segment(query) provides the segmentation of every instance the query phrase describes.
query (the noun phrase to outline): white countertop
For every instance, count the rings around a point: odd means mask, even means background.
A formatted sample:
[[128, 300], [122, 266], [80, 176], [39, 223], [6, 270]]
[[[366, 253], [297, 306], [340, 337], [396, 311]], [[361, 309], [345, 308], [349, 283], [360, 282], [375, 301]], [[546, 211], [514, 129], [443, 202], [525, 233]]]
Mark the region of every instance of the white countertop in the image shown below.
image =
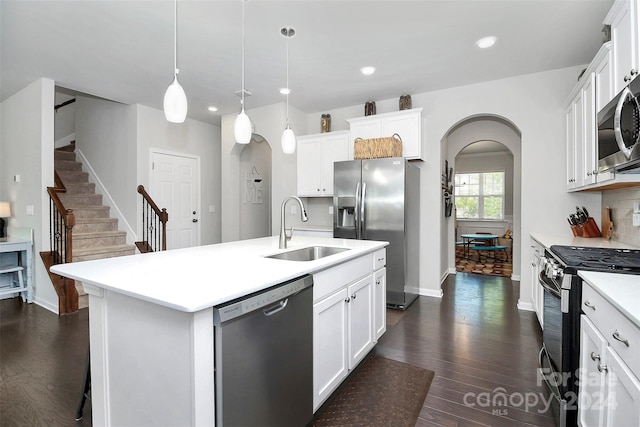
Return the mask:
[[[294, 236], [286, 250], [278, 249], [278, 236], [232, 242], [174, 250], [89, 261], [56, 265], [51, 268], [52, 272], [104, 289], [113, 291], [185, 312], [194, 312], [226, 302], [306, 274], [316, 272], [387, 246], [387, 242]], [[346, 247], [352, 249], [314, 261], [303, 262], [268, 259], [263, 256], [315, 245]]]
[[577, 237], [566, 235], [554, 235], [542, 233], [531, 233], [531, 237], [547, 249], [553, 245], [555, 245], [589, 247], [617, 248], [638, 249], [634, 246], [612, 240], [608, 240], [601, 238], [591, 238]]
[[640, 328], [640, 276], [628, 274], [621, 274], [583, 271], [579, 271], [578, 274], [609, 302], [611, 303], [637, 326]]

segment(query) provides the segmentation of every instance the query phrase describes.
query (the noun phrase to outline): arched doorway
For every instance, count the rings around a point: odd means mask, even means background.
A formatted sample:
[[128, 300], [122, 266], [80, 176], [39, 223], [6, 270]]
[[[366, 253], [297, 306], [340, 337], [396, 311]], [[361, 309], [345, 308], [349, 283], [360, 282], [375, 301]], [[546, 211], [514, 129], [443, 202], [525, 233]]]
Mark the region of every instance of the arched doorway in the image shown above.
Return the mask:
[[271, 232], [271, 161], [272, 155], [270, 146], [267, 140], [260, 135], [254, 133], [250, 142], [241, 152], [239, 158], [240, 205], [239, 210], [240, 240], [270, 236]]
[[[479, 140], [464, 147], [454, 158], [455, 174], [453, 178], [454, 200], [455, 242], [462, 242], [461, 236], [478, 234], [500, 236], [493, 241], [480, 239], [469, 247], [456, 244], [456, 271], [488, 275], [512, 277], [512, 239], [504, 236], [511, 236], [513, 227], [513, 175], [514, 167], [513, 154], [505, 145], [497, 141]], [[486, 250], [476, 249], [486, 246]]]
[[[492, 142], [477, 145], [478, 153], [482, 152], [483, 145], [498, 143], [505, 147], [512, 159], [512, 178], [510, 182], [512, 189], [511, 201], [507, 201], [511, 207], [511, 216], [502, 225], [516, 231], [513, 235], [518, 239], [521, 220], [521, 167], [522, 163], [521, 150], [521, 134], [519, 129], [510, 121], [502, 117], [490, 115], [477, 115], [460, 121], [448, 131], [443, 139], [446, 149], [442, 151], [455, 174], [458, 170], [457, 157], [466, 147], [473, 153], [473, 148], [471, 144], [486, 141]], [[450, 274], [455, 272], [456, 226], [457, 226], [454, 214], [446, 218], [445, 231], [442, 236], [446, 239], [447, 253], [447, 263]], [[513, 240], [511, 245], [513, 250], [510, 256], [513, 268], [511, 278], [518, 281], [520, 277], [520, 242]], [[471, 157], [469, 163], [480, 166], [482, 156], [475, 158]], [[483, 154], [490, 158], [494, 154]], [[486, 224], [496, 225], [490, 222]]]

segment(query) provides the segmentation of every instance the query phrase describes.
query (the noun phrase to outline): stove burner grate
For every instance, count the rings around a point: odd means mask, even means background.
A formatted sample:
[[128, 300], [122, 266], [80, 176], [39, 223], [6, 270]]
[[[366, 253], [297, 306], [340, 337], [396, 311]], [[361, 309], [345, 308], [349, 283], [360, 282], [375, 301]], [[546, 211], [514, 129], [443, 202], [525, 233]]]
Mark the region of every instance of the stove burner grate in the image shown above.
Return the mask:
[[640, 274], [640, 250], [628, 249], [600, 248], [552, 245], [550, 249], [565, 265], [579, 269], [594, 271], [604, 271], [635, 274]]

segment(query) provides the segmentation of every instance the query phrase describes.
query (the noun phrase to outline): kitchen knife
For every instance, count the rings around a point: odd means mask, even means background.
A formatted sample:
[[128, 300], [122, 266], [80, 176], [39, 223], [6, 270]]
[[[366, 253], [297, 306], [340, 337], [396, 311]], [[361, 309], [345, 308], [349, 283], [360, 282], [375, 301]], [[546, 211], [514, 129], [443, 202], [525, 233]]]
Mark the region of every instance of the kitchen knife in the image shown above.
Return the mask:
[[582, 209], [583, 212], [587, 219], [588, 217], [589, 219], [589, 214], [586, 208], [586, 207], [583, 206]]

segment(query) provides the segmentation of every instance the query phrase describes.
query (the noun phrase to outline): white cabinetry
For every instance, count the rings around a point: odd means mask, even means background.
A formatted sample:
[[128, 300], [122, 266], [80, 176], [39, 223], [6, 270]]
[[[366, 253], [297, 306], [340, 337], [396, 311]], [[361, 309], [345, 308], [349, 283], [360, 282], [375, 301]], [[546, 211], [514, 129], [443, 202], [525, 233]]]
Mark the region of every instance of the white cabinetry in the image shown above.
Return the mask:
[[383, 335], [386, 330], [386, 268], [384, 268], [386, 264], [386, 249], [382, 249], [374, 253], [374, 270], [373, 275], [374, 297], [374, 319], [373, 323], [374, 331], [374, 341], [377, 342], [379, 338]]
[[539, 281], [540, 265], [540, 257], [544, 255], [544, 248], [539, 243], [532, 239], [531, 250], [531, 263], [532, 267], [531, 272], [531, 281], [532, 303], [540, 325], [542, 329], [543, 325], [544, 291]]
[[333, 164], [337, 161], [348, 160], [349, 131], [339, 131], [310, 135], [300, 136], [297, 140], [297, 190], [298, 196], [310, 197], [319, 196], [333, 196]]
[[374, 272], [373, 265], [374, 254], [370, 254], [331, 269], [314, 274], [314, 305], [313, 309], [314, 323], [314, 412], [318, 409], [322, 404], [374, 346], [374, 314], [376, 307], [374, 302], [376, 290], [373, 279], [377, 277], [384, 281], [384, 269]]
[[[403, 157], [410, 159], [415, 159], [424, 160], [425, 154], [424, 142], [422, 136], [422, 108], [414, 108], [396, 112], [380, 114], [349, 119], [347, 121], [350, 125], [350, 131], [352, 142], [357, 138], [361, 138], [366, 139], [371, 138], [388, 137], [398, 134], [402, 140], [403, 150]], [[349, 144], [349, 158], [353, 160], [353, 144]]]
[[606, 43], [601, 48], [598, 53], [584, 73], [579, 83], [574, 89], [570, 95], [566, 110], [567, 171], [567, 191], [573, 191], [593, 187], [593, 185], [607, 181], [613, 178], [613, 173], [598, 175], [597, 140], [597, 113], [603, 105], [601, 98], [607, 98], [611, 96], [611, 43]]
[[605, 24], [611, 25], [611, 39], [613, 46], [613, 82], [614, 94], [618, 93], [624, 88], [627, 83], [626, 79], [632, 78], [637, 74], [639, 57], [638, 10], [638, 0], [617, 0], [610, 10], [604, 21]]
[[627, 318], [586, 282], [583, 286], [582, 307], [584, 311], [581, 322], [581, 346], [579, 402], [578, 410], [579, 424], [584, 427], [599, 426], [640, 425], [640, 358], [638, 358], [638, 349], [640, 345], [640, 329]]

